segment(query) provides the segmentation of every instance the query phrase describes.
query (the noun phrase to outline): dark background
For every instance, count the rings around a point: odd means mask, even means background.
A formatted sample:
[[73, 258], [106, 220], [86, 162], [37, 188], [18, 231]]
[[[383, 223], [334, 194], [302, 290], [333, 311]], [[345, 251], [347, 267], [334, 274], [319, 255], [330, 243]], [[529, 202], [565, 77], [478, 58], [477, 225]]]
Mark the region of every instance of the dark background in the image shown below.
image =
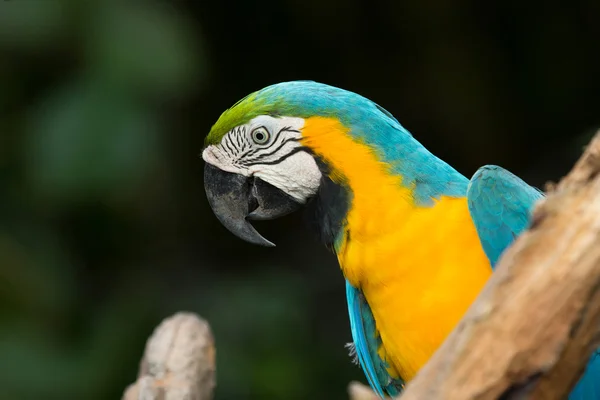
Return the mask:
[[255, 248], [230, 235], [214, 218], [204, 198], [201, 153], [204, 137], [223, 110], [251, 91], [285, 80], [312, 79], [361, 93], [387, 108], [428, 148], [469, 177], [484, 163], [500, 164], [537, 186], [565, 175], [600, 122], [600, 3], [596, 0], [561, 2], [502, 1], [495, 4], [472, 1], [288, 0], [170, 1], [156, 2], [14, 0], [0, 2], [0, 386], [2, 399], [116, 399], [135, 377], [145, 341], [159, 320], [178, 310], [195, 311], [210, 320], [217, 340], [218, 378], [216, 399], [346, 399], [346, 383], [364, 376], [350, 361], [343, 346], [350, 338], [342, 278], [334, 258], [313, 239], [298, 215], [259, 225], [259, 231], [279, 245], [274, 249]]

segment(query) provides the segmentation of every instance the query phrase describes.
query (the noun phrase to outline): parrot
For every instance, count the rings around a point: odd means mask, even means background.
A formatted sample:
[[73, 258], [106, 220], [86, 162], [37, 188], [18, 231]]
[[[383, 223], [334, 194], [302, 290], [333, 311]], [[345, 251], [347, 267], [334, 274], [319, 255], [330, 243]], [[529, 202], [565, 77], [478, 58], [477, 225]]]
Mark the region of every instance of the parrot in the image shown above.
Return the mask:
[[[399, 395], [455, 327], [486, 284], [504, 250], [528, 227], [533, 206], [545, 195], [504, 168], [494, 165], [481, 166], [470, 180], [430, 152], [386, 109], [357, 93], [314, 81], [290, 81], [273, 84], [247, 95], [221, 114], [206, 136], [203, 151], [205, 192], [210, 207], [222, 225], [239, 238], [255, 245], [275, 246], [252, 226], [251, 221], [272, 220], [304, 208], [308, 223], [321, 242], [335, 253], [344, 279], [352, 342], [347, 345], [355, 363], [359, 364], [370, 386], [379, 397]], [[570, 400], [600, 400], [600, 353], [599, 349], [591, 356], [584, 374], [570, 393]]]

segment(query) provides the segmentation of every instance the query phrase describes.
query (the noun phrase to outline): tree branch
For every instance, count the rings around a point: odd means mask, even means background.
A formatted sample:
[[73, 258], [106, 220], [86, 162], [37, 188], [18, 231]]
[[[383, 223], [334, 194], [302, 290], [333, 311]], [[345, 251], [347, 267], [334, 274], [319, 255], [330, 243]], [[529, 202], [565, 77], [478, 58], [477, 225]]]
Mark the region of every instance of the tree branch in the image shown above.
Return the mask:
[[136, 383], [128, 387], [123, 396], [122, 400], [211, 400], [215, 382], [215, 350], [213, 337], [208, 323], [194, 314], [190, 313], [178, 313], [165, 320], [157, 327], [147, 343]]

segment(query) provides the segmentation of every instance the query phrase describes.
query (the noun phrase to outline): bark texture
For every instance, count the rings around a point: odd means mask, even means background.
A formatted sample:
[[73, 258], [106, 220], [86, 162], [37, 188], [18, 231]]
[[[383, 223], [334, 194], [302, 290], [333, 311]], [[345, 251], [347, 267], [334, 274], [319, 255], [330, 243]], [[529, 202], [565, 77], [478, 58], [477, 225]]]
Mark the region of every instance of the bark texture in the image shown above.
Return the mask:
[[137, 381], [126, 389], [122, 400], [210, 400], [215, 386], [215, 350], [213, 337], [208, 323], [194, 314], [190, 313], [178, 313], [166, 319], [157, 327], [147, 343], [141, 363]]

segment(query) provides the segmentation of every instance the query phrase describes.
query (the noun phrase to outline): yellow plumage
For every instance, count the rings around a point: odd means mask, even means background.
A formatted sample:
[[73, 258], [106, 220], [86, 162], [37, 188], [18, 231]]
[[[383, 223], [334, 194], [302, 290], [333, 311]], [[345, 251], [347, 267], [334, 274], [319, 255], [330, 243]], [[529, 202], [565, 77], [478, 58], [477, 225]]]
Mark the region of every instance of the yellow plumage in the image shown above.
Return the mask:
[[422, 208], [415, 205], [411, 190], [402, 186], [400, 176], [390, 174], [386, 164], [380, 162], [369, 147], [352, 139], [347, 133], [347, 129], [335, 119], [320, 117], [307, 118], [303, 131], [303, 141], [333, 168], [332, 179], [349, 186], [352, 196], [344, 236], [337, 252], [340, 265], [345, 276], [352, 285], [362, 290], [372, 311], [383, 345], [379, 352], [380, 356], [390, 364], [390, 375], [409, 381], [432, 355], [455, 326], [482, 289], [493, 271], [482, 249], [468, 210], [466, 198], [442, 197], [433, 207]]

